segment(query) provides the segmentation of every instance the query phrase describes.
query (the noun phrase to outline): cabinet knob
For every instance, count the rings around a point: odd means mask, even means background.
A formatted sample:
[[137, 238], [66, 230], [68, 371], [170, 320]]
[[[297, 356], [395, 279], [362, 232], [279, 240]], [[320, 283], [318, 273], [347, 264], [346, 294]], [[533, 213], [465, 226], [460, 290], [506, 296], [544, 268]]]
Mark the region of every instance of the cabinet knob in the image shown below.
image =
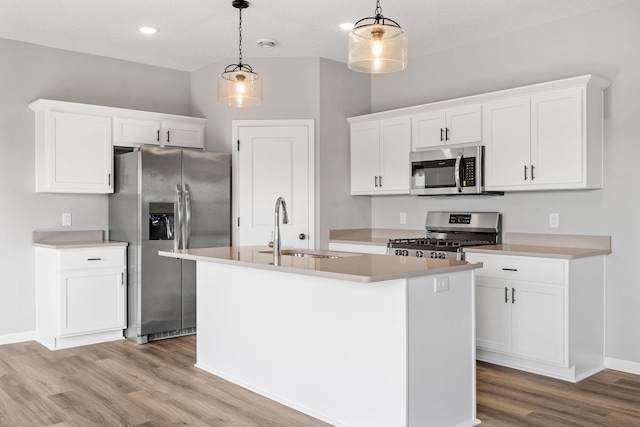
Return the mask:
[[307, 236], [303, 233], [299, 234], [298, 238], [300, 239], [298, 240], [305, 240]]

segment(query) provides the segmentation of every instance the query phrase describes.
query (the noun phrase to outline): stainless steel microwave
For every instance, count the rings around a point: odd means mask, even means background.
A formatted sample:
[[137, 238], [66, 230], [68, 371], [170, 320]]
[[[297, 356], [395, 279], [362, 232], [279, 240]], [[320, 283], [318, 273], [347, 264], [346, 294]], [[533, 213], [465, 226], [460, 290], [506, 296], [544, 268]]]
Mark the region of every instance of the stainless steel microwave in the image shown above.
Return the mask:
[[414, 152], [410, 154], [411, 164], [411, 180], [410, 195], [457, 195], [504, 194], [500, 192], [486, 192], [484, 188], [484, 146], [475, 144], [473, 145], [465, 145], [438, 147]]

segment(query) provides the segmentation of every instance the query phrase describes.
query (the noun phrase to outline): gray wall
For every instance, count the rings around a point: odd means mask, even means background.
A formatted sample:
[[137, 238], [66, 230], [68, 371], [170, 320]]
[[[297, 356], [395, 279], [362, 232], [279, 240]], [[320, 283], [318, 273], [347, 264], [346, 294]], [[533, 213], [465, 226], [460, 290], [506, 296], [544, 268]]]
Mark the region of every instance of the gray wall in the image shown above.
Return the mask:
[[68, 101], [188, 115], [190, 111], [189, 88], [189, 74], [182, 72], [64, 51], [0, 39], [0, 134], [0, 243], [0, 268], [2, 275], [0, 282], [0, 336], [34, 331], [35, 327], [35, 289], [34, 250], [32, 244], [32, 231], [38, 229], [61, 229], [61, 212], [72, 212], [73, 226], [67, 229], [108, 229], [107, 195], [35, 194], [35, 155], [35, 114], [27, 106], [38, 97]]
[[[407, 229], [423, 229], [426, 210], [496, 210], [504, 213], [504, 231], [547, 233], [612, 235], [613, 254], [607, 257], [606, 305], [607, 357], [640, 363], [640, 290], [634, 265], [640, 257], [640, 199], [633, 185], [640, 149], [638, 141], [640, 133], [640, 57], [638, 53], [640, 2], [630, 1], [614, 7], [531, 29], [475, 43], [412, 60], [407, 70], [401, 74], [372, 78], [372, 111], [380, 111], [585, 74], [597, 74], [614, 82], [605, 95], [605, 186], [604, 190], [512, 193], [502, 197], [460, 198], [376, 197], [372, 200], [372, 227], [399, 227], [399, 212], [407, 212]], [[551, 211], [560, 213], [560, 229], [548, 229], [548, 215]]]

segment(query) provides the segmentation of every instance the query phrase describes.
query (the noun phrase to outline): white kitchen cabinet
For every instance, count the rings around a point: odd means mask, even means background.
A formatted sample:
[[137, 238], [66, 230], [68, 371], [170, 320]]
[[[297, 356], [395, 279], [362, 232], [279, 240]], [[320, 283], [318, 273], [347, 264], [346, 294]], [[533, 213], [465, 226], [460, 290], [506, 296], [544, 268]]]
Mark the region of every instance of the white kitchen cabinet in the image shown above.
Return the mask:
[[339, 251], [346, 252], [355, 252], [360, 253], [373, 254], [386, 255], [386, 245], [372, 245], [348, 243], [329, 242], [329, 250]]
[[482, 139], [482, 114], [481, 106], [479, 105], [469, 105], [443, 110], [436, 110], [414, 115], [411, 117], [412, 125], [412, 151], [441, 145], [480, 142]]
[[564, 288], [560, 286], [551, 286], [481, 277], [476, 280], [477, 308], [477, 347], [507, 353], [526, 358], [555, 363], [563, 363], [564, 355]]
[[46, 110], [36, 112], [36, 192], [71, 193], [113, 193], [112, 171], [113, 167], [111, 117]]
[[411, 148], [410, 117], [401, 117], [392, 119], [363, 123], [356, 123], [351, 125], [351, 195], [390, 194], [409, 194], [410, 170], [409, 156]]
[[162, 145], [166, 146], [186, 148], [204, 148], [204, 124], [198, 124], [182, 121], [172, 120], [174, 121], [163, 121], [162, 124], [161, 135]]
[[583, 86], [491, 102], [484, 104], [483, 142], [485, 146], [486, 189], [490, 191], [543, 190], [603, 188], [602, 171], [603, 146], [602, 133], [602, 89]]
[[160, 145], [160, 136], [161, 120], [123, 117], [116, 116], [114, 119], [114, 145], [125, 147], [138, 147], [144, 145]]
[[472, 253], [466, 252], [466, 261], [483, 263], [483, 268], [476, 271], [476, 331], [477, 359], [576, 382], [604, 368], [604, 256], [575, 259], [564, 259]]
[[36, 306], [37, 310], [36, 329], [36, 339], [50, 349], [65, 348], [123, 338], [123, 330], [126, 326], [126, 246], [91, 247], [56, 249], [36, 247]]
[[71, 193], [113, 193], [113, 147], [138, 147], [144, 145], [155, 145], [188, 148], [204, 149], [205, 119], [199, 118], [101, 106], [43, 99], [39, 99], [28, 105], [36, 114], [36, 192]]

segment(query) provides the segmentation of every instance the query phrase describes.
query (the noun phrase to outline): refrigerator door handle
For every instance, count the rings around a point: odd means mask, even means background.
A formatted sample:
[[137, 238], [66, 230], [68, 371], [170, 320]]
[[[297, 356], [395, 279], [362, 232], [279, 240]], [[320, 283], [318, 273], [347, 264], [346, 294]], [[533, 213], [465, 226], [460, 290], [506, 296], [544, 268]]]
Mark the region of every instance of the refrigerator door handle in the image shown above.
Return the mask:
[[189, 240], [191, 232], [191, 217], [192, 219], [191, 210], [191, 200], [189, 187], [186, 183], [184, 186], [185, 216], [185, 228], [183, 242], [183, 249], [189, 249]]
[[175, 213], [177, 218], [177, 222], [174, 227], [175, 227], [174, 250], [180, 249], [180, 245], [182, 238], [182, 214], [183, 210], [182, 205], [182, 193], [180, 187], [180, 185], [176, 185], [176, 206]]

